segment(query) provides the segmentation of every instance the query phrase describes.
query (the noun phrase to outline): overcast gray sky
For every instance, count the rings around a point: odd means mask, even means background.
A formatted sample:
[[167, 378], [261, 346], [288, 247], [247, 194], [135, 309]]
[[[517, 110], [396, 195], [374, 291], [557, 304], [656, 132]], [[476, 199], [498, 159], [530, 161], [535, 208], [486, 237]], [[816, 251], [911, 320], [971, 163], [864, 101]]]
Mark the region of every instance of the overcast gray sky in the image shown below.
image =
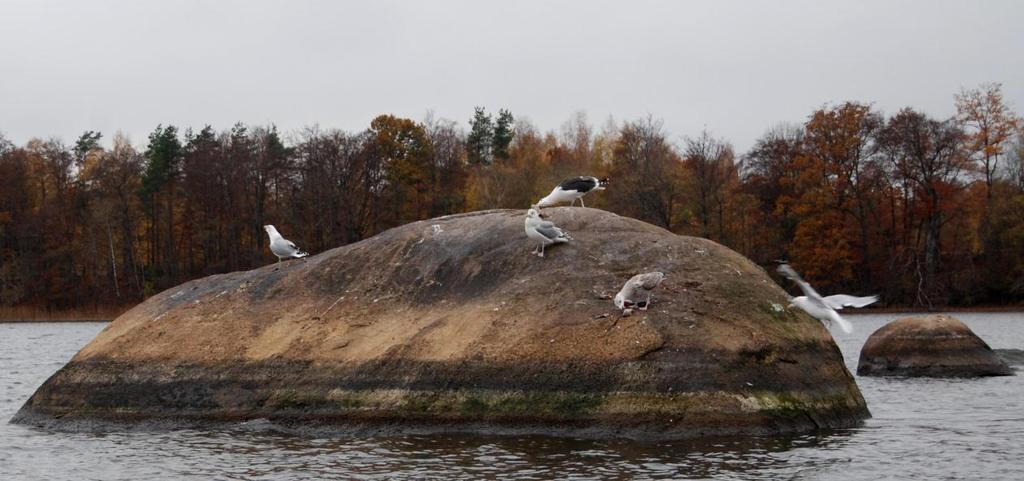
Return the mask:
[[422, 119], [427, 110], [465, 124], [475, 106], [506, 107], [545, 130], [556, 129], [576, 111], [585, 111], [598, 126], [610, 115], [620, 121], [653, 114], [677, 140], [706, 128], [744, 150], [773, 123], [801, 120], [822, 104], [853, 100], [871, 102], [887, 113], [909, 105], [943, 117], [953, 113], [953, 96], [961, 88], [997, 81], [1018, 112], [1024, 111], [1024, 1], [871, 1], [830, 2], [468, 1], [349, 2], [279, 1], [70, 1], [0, 0], [0, 131], [19, 145], [33, 136], [58, 136], [70, 142], [84, 130], [100, 130], [108, 141], [120, 129], [139, 145], [158, 123], [224, 129], [239, 121], [251, 124], [274, 123], [287, 133], [312, 124], [360, 131], [380, 112]]

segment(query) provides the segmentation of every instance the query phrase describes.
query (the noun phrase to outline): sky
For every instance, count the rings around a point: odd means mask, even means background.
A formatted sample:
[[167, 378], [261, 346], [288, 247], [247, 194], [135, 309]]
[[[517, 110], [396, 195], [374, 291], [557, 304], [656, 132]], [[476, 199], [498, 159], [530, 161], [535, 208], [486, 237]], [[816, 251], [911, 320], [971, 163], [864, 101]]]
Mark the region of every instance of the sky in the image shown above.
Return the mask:
[[556, 130], [579, 110], [596, 125], [650, 116], [661, 120], [675, 143], [706, 129], [744, 151], [769, 128], [782, 122], [802, 122], [816, 108], [849, 100], [868, 102], [888, 114], [908, 105], [942, 118], [954, 114], [954, 93], [988, 82], [1001, 82], [1005, 97], [1018, 112], [1024, 112], [1024, 2], [1018, 1], [616, 1], [206, 1], [168, 1], [0, 0], [0, 132], [19, 145], [33, 137], [58, 137], [70, 143], [85, 130], [101, 131], [107, 142], [119, 130], [140, 146], [157, 124], [225, 129], [238, 122], [256, 125], [274, 124], [288, 134], [310, 125], [360, 131], [382, 112], [422, 120], [428, 111], [466, 126], [475, 105], [494, 111], [504, 107], [545, 131]]

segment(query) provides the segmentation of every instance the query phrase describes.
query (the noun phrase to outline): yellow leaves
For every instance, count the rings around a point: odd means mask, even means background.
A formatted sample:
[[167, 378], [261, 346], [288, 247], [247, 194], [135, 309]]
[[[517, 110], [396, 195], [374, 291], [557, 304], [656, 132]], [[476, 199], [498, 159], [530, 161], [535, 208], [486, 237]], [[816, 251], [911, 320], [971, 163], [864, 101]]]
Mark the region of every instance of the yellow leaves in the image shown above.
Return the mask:
[[[1004, 100], [1000, 83], [987, 83], [976, 89], [963, 90], [955, 98], [957, 111], [956, 120], [966, 132], [968, 140], [968, 149], [979, 155], [982, 167], [990, 177], [995, 170], [994, 160], [1004, 153], [1008, 143], [1024, 125], [1024, 121], [1011, 110]], [[991, 178], [986, 180], [991, 183]]]

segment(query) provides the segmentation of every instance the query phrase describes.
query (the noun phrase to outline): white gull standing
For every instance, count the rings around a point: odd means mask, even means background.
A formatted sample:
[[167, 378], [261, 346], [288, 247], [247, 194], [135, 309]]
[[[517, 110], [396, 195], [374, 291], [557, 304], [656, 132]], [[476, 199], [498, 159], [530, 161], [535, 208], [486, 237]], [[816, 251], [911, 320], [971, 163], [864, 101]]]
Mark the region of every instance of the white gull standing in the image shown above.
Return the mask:
[[572, 206], [577, 199], [581, 202], [581, 206], [585, 207], [582, 197], [588, 193], [595, 190], [604, 190], [608, 183], [610, 182], [608, 178], [599, 179], [591, 176], [579, 176], [563, 180], [549, 195], [541, 199], [535, 206], [539, 208], [555, 205], [560, 203], [569, 202]]
[[[616, 307], [623, 310], [624, 314], [632, 313], [632, 308], [636, 307], [640, 310], [645, 310], [649, 307], [652, 296], [651, 292], [664, 280], [665, 274], [661, 272], [649, 272], [647, 273], [637, 274], [627, 281], [622, 288], [616, 295], [613, 301]], [[641, 300], [638, 295], [646, 294], [645, 298]]]
[[572, 239], [570, 235], [550, 222], [542, 220], [537, 210], [530, 208], [527, 213], [524, 224], [526, 234], [531, 240], [535, 241], [540, 245], [532, 251], [532, 253], [544, 258], [544, 248], [550, 244], [565, 243]]
[[273, 225], [265, 225], [264, 228], [268, 234], [270, 241], [269, 247], [272, 253], [278, 257], [278, 263], [283, 259], [301, 258], [305, 257], [309, 254], [301, 250], [292, 242], [283, 238]]
[[829, 324], [834, 321], [846, 333], [852, 333], [852, 325], [837, 312], [845, 307], [853, 307], [857, 308], [864, 307], [878, 301], [878, 296], [870, 296], [860, 297], [840, 294], [823, 297], [817, 292], [788, 264], [782, 263], [777, 269], [779, 273], [796, 283], [805, 295], [796, 297], [791, 300], [790, 307], [799, 307], [813, 317]]

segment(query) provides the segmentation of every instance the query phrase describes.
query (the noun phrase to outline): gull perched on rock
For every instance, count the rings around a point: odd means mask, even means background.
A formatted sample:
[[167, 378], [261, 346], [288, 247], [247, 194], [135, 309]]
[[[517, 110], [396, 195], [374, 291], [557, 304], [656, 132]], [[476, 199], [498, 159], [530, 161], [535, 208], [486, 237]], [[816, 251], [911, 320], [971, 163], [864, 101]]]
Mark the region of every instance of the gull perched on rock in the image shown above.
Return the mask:
[[534, 249], [532, 253], [542, 257], [544, 256], [544, 248], [550, 244], [565, 243], [571, 240], [571, 236], [556, 226], [551, 222], [542, 220], [538, 211], [532, 208], [528, 210], [524, 225], [526, 234], [530, 239], [539, 243], [539, 246]]
[[857, 308], [864, 307], [878, 301], [878, 296], [872, 296], [860, 297], [840, 294], [823, 297], [817, 292], [788, 264], [782, 263], [777, 269], [779, 273], [796, 283], [805, 295], [796, 297], [791, 300], [790, 307], [797, 306], [815, 318], [829, 324], [834, 321], [846, 333], [852, 333], [852, 325], [836, 312], [846, 307], [853, 307]]
[[573, 206], [577, 199], [581, 202], [581, 206], [585, 207], [582, 197], [588, 193], [595, 190], [604, 190], [608, 183], [610, 182], [608, 178], [599, 179], [591, 176], [579, 176], [566, 179], [559, 184], [549, 195], [543, 198], [536, 204], [537, 208], [550, 206], [561, 203], [568, 202]]
[[301, 250], [292, 242], [283, 238], [273, 225], [265, 225], [264, 228], [268, 234], [270, 241], [269, 247], [272, 253], [278, 257], [278, 263], [283, 259], [301, 258], [305, 257], [309, 254]]
[[[652, 296], [651, 292], [664, 280], [665, 276], [662, 272], [650, 272], [635, 275], [625, 283], [623, 287], [616, 295], [613, 302], [617, 308], [622, 309], [624, 314], [631, 313], [634, 306], [640, 310], [645, 310], [649, 307]], [[646, 293], [646, 297], [642, 300], [638, 298]]]

